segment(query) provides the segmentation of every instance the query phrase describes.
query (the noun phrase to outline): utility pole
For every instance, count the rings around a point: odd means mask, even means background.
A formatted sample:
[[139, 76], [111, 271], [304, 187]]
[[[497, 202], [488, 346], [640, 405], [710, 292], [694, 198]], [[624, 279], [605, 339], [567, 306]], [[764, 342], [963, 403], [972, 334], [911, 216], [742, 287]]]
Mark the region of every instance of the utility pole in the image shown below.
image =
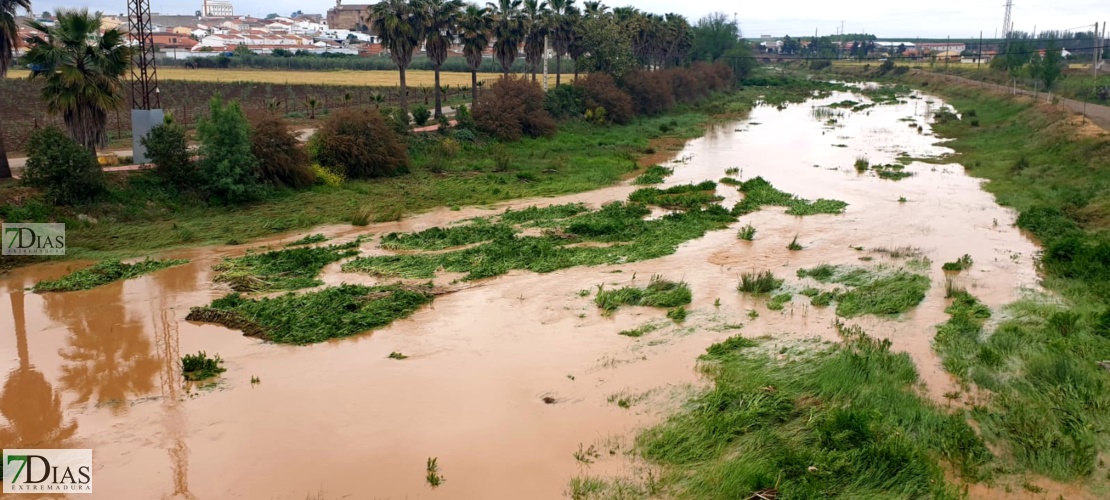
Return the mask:
[[1095, 45], [1093, 51], [1093, 55], [1092, 74], [1097, 76], [1097, 70], [1100, 54], [1100, 50], [1102, 42], [1099, 38], [1099, 24], [1097, 21], [1094, 25], [1094, 33]]
[[546, 94], [548, 88], [548, 60], [550, 48], [550, 43], [549, 38], [545, 35], [544, 41], [543, 64], [543, 88]]
[[980, 35], [980, 40], [978, 49], [977, 66], [977, 70], [982, 68], [981, 67], [981, 63], [983, 43], [983, 33], [981, 30]]
[[945, 58], [945, 71], [947, 72], [949, 64], [950, 56], [949, 52], [951, 51], [950, 38], [949, 34], [946, 41], [946, 49], [944, 54]]

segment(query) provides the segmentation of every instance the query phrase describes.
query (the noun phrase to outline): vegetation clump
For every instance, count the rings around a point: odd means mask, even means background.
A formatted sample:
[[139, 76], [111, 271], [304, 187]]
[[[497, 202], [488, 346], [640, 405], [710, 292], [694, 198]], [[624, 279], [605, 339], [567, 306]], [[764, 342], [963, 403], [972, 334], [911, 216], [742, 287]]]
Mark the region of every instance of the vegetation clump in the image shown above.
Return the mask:
[[621, 335], [635, 338], [640, 337], [647, 333], [649, 333], [658, 329], [657, 325], [650, 323], [639, 326], [633, 329], [620, 331], [618, 334]]
[[153, 128], [141, 141], [147, 152], [147, 157], [155, 166], [155, 171], [164, 183], [180, 190], [190, 190], [197, 177], [197, 165], [192, 159], [188, 149], [185, 128], [171, 121]]
[[652, 165], [646, 169], [644, 173], [637, 177], [633, 182], [633, 184], [637, 185], [660, 184], [664, 182], [664, 177], [671, 175], [674, 171], [672, 169], [656, 165]]
[[60, 292], [86, 290], [113, 282], [133, 278], [170, 267], [185, 264], [189, 260], [179, 259], [153, 260], [149, 259], [132, 264], [127, 264], [117, 260], [107, 260], [99, 262], [90, 267], [70, 273], [56, 280], [46, 280], [38, 282], [33, 289], [36, 293], [49, 292]]
[[784, 293], [773, 296], [768, 302], [767, 305], [768, 309], [773, 310], [783, 310], [786, 303], [790, 302], [792, 298], [792, 294], [788, 292], [789, 293]]
[[819, 199], [812, 202], [778, 190], [761, 177], [756, 177], [741, 184], [738, 188], [745, 198], [733, 208], [732, 212], [736, 215], [744, 215], [758, 210], [763, 206], [767, 205], [788, 207], [787, 214], [800, 216], [818, 214], [841, 214], [847, 206], [847, 203], [837, 200]]
[[891, 274], [880, 276], [870, 282], [851, 289], [841, 295], [837, 300], [837, 315], [848, 318], [866, 314], [885, 315], [900, 314], [918, 305], [924, 300], [926, 292], [930, 286], [930, 281], [927, 277], [899, 270]]
[[318, 247], [306, 247], [288, 248], [260, 253], [249, 253], [243, 257], [227, 258], [212, 268], [217, 272], [214, 281], [228, 283], [232, 290], [239, 292], [264, 292], [282, 290], [294, 290], [316, 286], [324, 283], [316, 278], [324, 266], [347, 257], [358, 255], [358, 247], [361, 241], [357, 239], [348, 243]]
[[737, 238], [743, 240], [752, 241], [757, 230], [749, 223], [738, 231]]
[[249, 299], [236, 292], [215, 300], [208, 307], [193, 307], [186, 320], [216, 323], [229, 328], [241, 330], [246, 335], [273, 342], [302, 345], [324, 341], [329, 339], [346, 337], [388, 325], [395, 320], [407, 317], [421, 307], [433, 300], [431, 285], [416, 286], [396, 285], [365, 286], [344, 284], [302, 294], [290, 293], [270, 298]]
[[226, 104], [218, 94], [209, 101], [209, 115], [198, 120], [196, 131], [197, 139], [200, 144], [198, 152], [199, 157], [198, 184], [201, 192], [214, 204], [234, 204], [255, 200], [262, 195], [262, 187], [258, 173], [258, 161], [251, 151], [250, 126], [239, 103], [235, 101]]
[[973, 261], [970, 255], [966, 254], [952, 262], [947, 262], [943, 264], [942, 269], [945, 271], [959, 272], [968, 269], [973, 265]]
[[329, 239], [322, 234], [317, 233], [317, 234], [306, 235], [306, 236], [300, 239], [287, 244], [285, 246], [291, 246], [306, 245], [325, 242]]
[[203, 350], [194, 355], [188, 354], [181, 358], [182, 374], [186, 381], [198, 381], [210, 378], [226, 371], [222, 364], [223, 361], [218, 354], [212, 358], [208, 357]]
[[662, 189], [648, 187], [638, 189], [629, 195], [629, 201], [658, 206], [670, 209], [694, 209], [717, 203], [724, 198], [715, 194], [716, 183], [712, 181], [705, 181], [698, 184], [685, 184]]
[[613, 290], [605, 290], [600, 284], [595, 299], [595, 304], [607, 314], [611, 313], [622, 305], [646, 306], [651, 307], [671, 308], [691, 303], [692, 294], [686, 282], [676, 282], [664, 279], [661, 275], [654, 275], [645, 288], [632, 287], [628, 286]]
[[31, 134], [27, 147], [28, 157], [23, 179], [27, 185], [41, 189], [47, 202], [54, 205], [69, 205], [91, 202], [103, 196], [108, 191], [105, 176], [92, 152], [79, 145], [55, 127], [46, 127]]
[[741, 280], [737, 291], [759, 295], [766, 295], [780, 288], [784, 282], [784, 280], [776, 278], [772, 272], [768, 270], [757, 272], [746, 272], [741, 274]]
[[556, 122], [544, 107], [545, 96], [539, 85], [523, 78], [503, 77], [493, 84], [489, 90], [484, 91], [472, 111], [473, 117], [478, 129], [504, 141], [516, 141], [524, 137], [541, 137], [553, 135], [557, 130]]
[[284, 120], [276, 117], [267, 117], [254, 123], [250, 138], [250, 152], [257, 160], [261, 179], [272, 186], [299, 189], [307, 188], [316, 182], [315, 174], [310, 167], [310, 158]]
[[913, 388], [921, 382], [910, 355], [891, 351], [889, 342], [872, 339], [857, 327], [838, 326], [843, 342], [835, 345], [810, 344], [772, 352], [762, 342], [735, 336], [713, 346], [702, 356], [703, 368], [713, 379], [714, 387], [693, 399], [684, 410], [637, 436], [636, 448], [640, 455], [663, 468], [659, 486], [666, 496], [689, 498], [959, 497], [958, 489], [946, 481], [947, 470], [970, 482], [988, 476], [992, 455], [961, 412], [951, 413], [932, 404]]
[[445, 228], [435, 227], [416, 233], [389, 233], [382, 236], [381, 241], [381, 247], [389, 250], [408, 249], [436, 250], [482, 242], [502, 238], [512, 238], [516, 232], [511, 226], [501, 223], [492, 223], [485, 219], [477, 219], [468, 224]]

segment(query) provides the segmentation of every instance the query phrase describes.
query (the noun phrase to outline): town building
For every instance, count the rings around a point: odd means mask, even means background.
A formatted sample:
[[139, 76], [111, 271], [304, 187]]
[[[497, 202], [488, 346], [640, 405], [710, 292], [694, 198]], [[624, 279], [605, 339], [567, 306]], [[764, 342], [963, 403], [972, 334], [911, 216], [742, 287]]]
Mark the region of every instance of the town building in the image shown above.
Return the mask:
[[232, 3], [228, 0], [203, 0], [201, 13], [202, 17], [234, 17], [234, 11]]
[[336, 6], [327, 11], [327, 24], [329, 28], [336, 29], [346, 29], [354, 31], [365, 31], [368, 29], [366, 25], [365, 18], [370, 5], [365, 4], [351, 5], [343, 5], [341, 0], [336, 0]]

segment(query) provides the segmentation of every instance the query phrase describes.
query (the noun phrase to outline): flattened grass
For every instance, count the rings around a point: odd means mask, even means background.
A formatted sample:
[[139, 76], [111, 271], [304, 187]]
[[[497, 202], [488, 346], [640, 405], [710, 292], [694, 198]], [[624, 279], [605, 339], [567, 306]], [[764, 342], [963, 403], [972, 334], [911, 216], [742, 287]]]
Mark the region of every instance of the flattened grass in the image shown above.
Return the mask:
[[[717, 204], [704, 209], [673, 213], [656, 219], [644, 220], [650, 211], [641, 204], [615, 202], [606, 205], [599, 210], [584, 213], [553, 223], [553, 229], [544, 235], [503, 237], [465, 249], [434, 254], [416, 254], [362, 257], [343, 265], [345, 271], [366, 273], [378, 276], [425, 279], [433, 277], [438, 270], [467, 273], [462, 279], [471, 280], [497, 276], [518, 268], [543, 273], [576, 266], [614, 264], [652, 259], [672, 254], [681, 243], [703, 236], [707, 231], [725, 228], [736, 219]], [[577, 243], [598, 243], [606, 245], [574, 245]]]
[[233, 290], [240, 292], [262, 292], [284, 290], [294, 290], [313, 287], [324, 283], [316, 278], [324, 266], [342, 259], [357, 255], [360, 238], [348, 243], [318, 247], [305, 247], [289, 248], [259, 253], [249, 253], [243, 257], [227, 258], [212, 268], [218, 272], [213, 281], [228, 283]]
[[766, 498], [959, 498], [959, 491], [946, 480], [945, 471], [951, 469], [962, 479], [977, 480], [987, 476], [992, 456], [960, 411], [951, 414], [925, 400], [913, 389], [920, 379], [908, 354], [891, 352], [889, 342], [874, 341], [857, 328], [841, 329], [844, 343], [836, 345], [811, 344], [796, 348], [773, 351], [756, 341], [737, 336], [710, 347], [702, 358], [702, 368], [714, 378], [714, 387], [691, 401], [684, 410], [638, 436], [635, 449], [646, 459], [663, 468], [659, 483], [663, 497], [709, 499]]
[[603, 310], [605, 314], [610, 314], [623, 305], [671, 308], [692, 303], [692, 292], [686, 283], [667, 280], [658, 275], [654, 275], [647, 286], [643, 288], [626, 286], [619, 289], [606, 290], [600, 285], [594, 303]]
[[291, 293], [271, 298], [249, 299], [236, 292], [215, 300], [208, 307], [193, 307], [186, 320], [216, 323], [234, 329], [242, 330], [244, 335], [257, 337], [271, 342], [302, 345], [354, 335], [385, 326], [398, 319], [407, 317], [421, 307], [433, 300], [430, 284], [423, 286], [387, 285], [371, 287], [346, 284], [301, 294]]
[[408, 250], [416, 249], [427, 250], [436, 250], [482, 242], [504, 237], [512, 237], [516, 231], [507, 224], [492, 223], [485, 219], [476, 219], [469, 224], [452, 226], [447, 228], [433, 227], [417, 233], [391, 233], [383, 235], [381, 239], [381, 248], [395, 250], [401, 249]]
[[778, 190], [760, 176], [741, 183], [738, 187], [739, 191], [744, 195], [744, 199], [733, 208], [733, 213], [738, 216], [754, 212], [767, 205], [788, 207], [787, 214], [801, 216], [819, 214], [840, 214], [846, 209], [847, 203], [838, 200], [820, 199], [812, 201], [799, 198], [792, 194]]
[[33, 289], [36, 293], [51, 292], [60, 292], [86, 290], [117, 281], [129, 279], [170, 267], [185, 264], [189, 260], [181, 259], [153, 260], [149, 259], [132, 264], [123, 263], [118, 260], [108, 260], [99, 262], [92, 266], [68, 274], [56, 280], [46, 280], [38, 282]]
[[629, 195], [629, 201], [671, 209], [682, 209], [687, 210], [701, 208], [722, 201], [723, 197], [716, 195], [715, 191], [717, 184], [712, 181], [705, 181], [698, 184], [690, 184], [674, 186], [665, 189], [651, 188], [640, 188]]
[[672, 175], [673, 171], [672, 169], [656, 165], [652, 165], [647, 168], [644, 173], [637, 177], [633, 182], [634, 185], [642, 185], [659, 184], [663, 183], [666, 177]]
[[1110, 431], [1110, 377], [1099, 362], [1110, 359], [1110, 333], [1104, 331], [1097, 315], [1075, 313], [1057, 306], [1025, 301], [1009, 306], [1011, 318], [1003, 321], [987, 336], [982, 328], [992, 312], [967, 291], [956, 291], [953, 303], [945, 310], [951, 317], [938, 327], [934, 345], [946, 369], [966, 387], [972, 385], [991, 393], [992, 397], [975, 407], [972, 415], [979, 424], [986, 439], [1008, 450], [1007, 458], [1021, 468], [1062, 481], [1081, 479], [1097, 472], [1099, 453]]
[[925, 293], [932, 284], [927, 277], [899, 269], [891, 272], [881, 268], [870, 268], [821, 264], [812, 268], [805, 268], [797, 270], [797, 277], [802, 278], [808, 277], [822, 283], [837, 283], [850, 287], [845, 291], [838, 289], [826, 291], [810, 290], [811, 304], [818, 306], [829, 306], [833, 301], [837, 303], [837, 315], [843, 317], [853, 317], [866, 314], [883, 315], [893, 315], [902, 313], [920, 304], [925, 299]]

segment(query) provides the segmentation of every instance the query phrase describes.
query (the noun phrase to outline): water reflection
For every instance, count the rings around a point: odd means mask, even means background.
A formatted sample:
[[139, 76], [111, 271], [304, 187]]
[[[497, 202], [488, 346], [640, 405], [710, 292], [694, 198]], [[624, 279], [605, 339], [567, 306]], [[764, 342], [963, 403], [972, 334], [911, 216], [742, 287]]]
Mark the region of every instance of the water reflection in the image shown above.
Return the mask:
[[143, 322], [138, 318], [129, 316], [121, 296], [123, 288], [119, 283], [84, 292], [43, 294], [44, 310], [54, 320], [65, 325], [69, 331], [66, 348], [59, 349], [59, 355], [67, 362], [62, 366], [61, 386], [76, 396], [74, 404], [82, 405], [94, 401], [97, 406], [109, 406], [114, 414], [121, 414], [127, 411], [128, 397], [146, 394], [154, 390], [153, 379], [159, 368], [158, 361], [154, 356], [149, 338], [145, 335]]
[[0, 412], [7, 420], [8, 426], [0, 429], [0, 448], [64, 448], [67, 441], [73, 437], [77, 429], [77, 422], [65, 422], [59, 395], [41, 372], [31, 364], [28, 347], [24, 306], [23, 283], [16, 287], [12, 287], [9, 294], [19, 361], [18, 367], [9, 373], [0, 396]]

